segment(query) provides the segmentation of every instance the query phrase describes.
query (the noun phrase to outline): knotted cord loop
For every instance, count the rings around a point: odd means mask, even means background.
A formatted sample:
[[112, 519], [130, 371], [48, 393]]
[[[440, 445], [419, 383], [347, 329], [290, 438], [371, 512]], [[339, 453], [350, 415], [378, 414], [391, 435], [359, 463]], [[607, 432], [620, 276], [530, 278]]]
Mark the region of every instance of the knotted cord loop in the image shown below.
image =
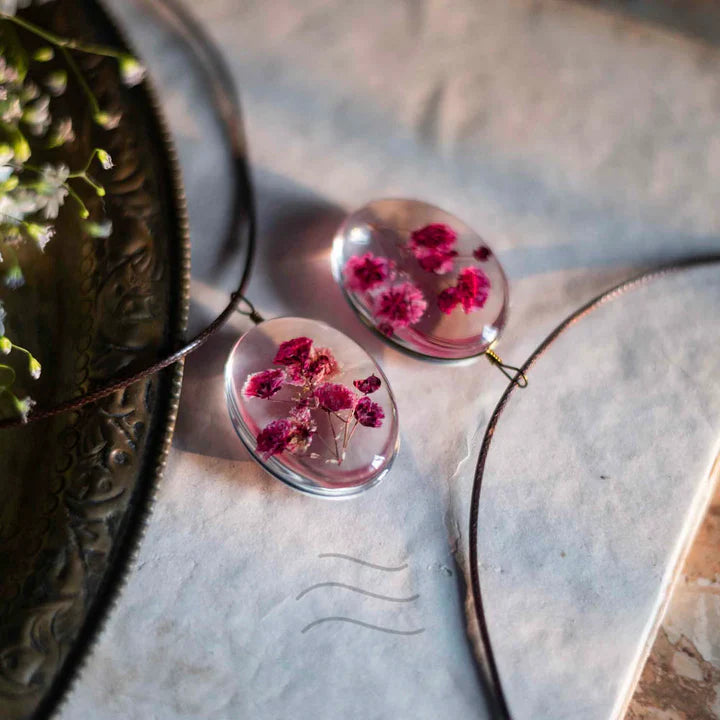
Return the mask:
[[[495, 366], [511, 381], [515, 383], [519, 387], [525, 389], [528, 385], [528, 381], [526, 376], [522, 369], [505, 363], [493, 349], [489, 348], [485, 351], [485, 354], [491, 364]], [[514, 371], [514, 375], [509, 372], [510, 371]]]

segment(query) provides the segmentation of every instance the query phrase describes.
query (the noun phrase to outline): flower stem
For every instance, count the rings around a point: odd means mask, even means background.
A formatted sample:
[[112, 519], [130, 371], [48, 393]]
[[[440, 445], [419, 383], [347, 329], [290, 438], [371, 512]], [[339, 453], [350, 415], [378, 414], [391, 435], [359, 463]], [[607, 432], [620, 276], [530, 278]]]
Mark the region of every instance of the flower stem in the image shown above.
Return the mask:
[[93, 116], [97, 115], [100, 111], [100, 109], [98, 101], [81, 72], [77, 64], [68, 51], [65, 46], [61, 46], [63, 54], [70, 69], [75, 76], [80, 86], [87, 98], [91, 106], [93, 112]]
[[32, 33], [55, 46], [64, 50], [74, 50], [90, 54], [115, 58], [121, 58], [125, 53], [103, 46], [90, 43], [86, 44], [73, 39], [62, 37], [46, 30], [22, 18], [4, 13], [0, 13], [0, 18], [13, 23], [18, 26]]
[[339, 449], [337, 441], [337, 437], [332, 420], [331, 414], [329, 410], [326, 410], [327, 415], [329, 424], [331, 429], [331, 433], [334, 441], [336, 458], [338, 465], [342, 463], [340, 456]]
[[347, 440], [347, 441], [348, 446], [350, 442], [354, 433], [358, 426], [359, 422], [357, 419], [356, 419], [354, 424], [350, 432], [349, 436]]
[[81, 212], [81, 216], [84, 220], [89, 216], [89, 212], [84, 202], [73, 188], [67, 183], [65, 183], [64, 186], [68, 191], [69, 195], [73, 198], [80, 207]]

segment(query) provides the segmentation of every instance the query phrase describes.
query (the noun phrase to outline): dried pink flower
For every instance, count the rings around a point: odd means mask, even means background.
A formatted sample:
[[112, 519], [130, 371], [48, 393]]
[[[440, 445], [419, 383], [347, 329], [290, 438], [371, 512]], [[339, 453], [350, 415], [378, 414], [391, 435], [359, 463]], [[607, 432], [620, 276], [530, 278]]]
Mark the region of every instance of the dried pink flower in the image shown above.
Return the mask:
[[278, 369], [269, 369], [252, 374], [247, 377], [242, 389], [242, 393], [247, 397], [256, 397], [264, 399], [270, 398], [278, 392], [282, 387], [286, 379], [286, 374], [284, 370]]
[[492, 254], [492, 251], [486, 246], [482, 245], [473, 250], [473, 257], [477, 260], [481, 262], [487, 261]]
[[410, 248], [415, 254], [417, 250], [425, 249], [438, 250], [447, 252], [452, 250], [457, 238], [457, 233], [448, 225], [440, 223], [433, 223], [412, 232], [410, 238]]
[[491, 284], [489, 279], [483, 271], [474, 267], [466, 267], [459, 273], [456, 288], [456, 293], [465, 313], [467, 314], [478, 308], [482, 308], [485, 304], [489, 295], [489, 291]]
[[426, 310], [427, 304], [421, 290], [410, 282], [405, 282], [386, 289], [375, 298], [373, 304], [374, 317], [380, 322], [380, 327], [388, 328], [392, 331], [412, 325], [418, 322]]
[[381, 256], [376, 256], [369, 252], [361, 256], [354, 256], [348, 259], [343, 269], [343, 274], [347, 288], [353, 291], [365, 292], [393, 279], [395, 275], [395, 265], [393, 261]]
[[303, 369], [303, 375], [310, 383], [315, 383], [333, 376], [338, 372], [339, 365], [332, 352], [329, 348], [317, 348], [312, 351], [309, 359], [306, 363]]
[[444, 313], [449, 315], [459, 303], [460, 301], [457, 295], [456, 287], [448, 287], [439, 293], [437, 297], [437, 304], [439, 309]]
[[371, 394], [378, 390], [381, 386], [381, 380], [373, 374], [364, 379], [363, 380], [354, 380], [353, 384], [359, 391], [365, 395]]
[[306, 423], [310, 421], [312, 417], [311, 410], [306, 403], [300, 402], [290, 410], [289, 413], [290, 418], [298, 422]]
[[332, 412], [336, 412], [347, 409], [353, 408], [357, 400], [356, 394], [349, 388], [341, 384], [331, 383], [326, 382], [317, 387], [314, 393], [318, 401], [321, 408]]
[[423, 252], [416, 252], [415, 255], [422, 269], [428, 272], [433, 272], [440, 275], [445, 274], [453, 270], [454, 263], [454, 259], [457, 255], [456, 251], [427, 250]]
[[310, 411], [305, 408], [305, 414], [301, 415], [297, 414], [292, 417], [291, 424], [291, 429], [288, 435], [286, 449], [293, 454], [302, 454], [307, 451], [312, 442], [314, 434], [317, 430], [317, 426], [310, 415]]
[[377, 428], [382, 425], [382, 421], [385, 416], [382, 408], [379, 404], [372, 401], [369, 397], [365, 396], [360, 399], [357, 404], [353, 413], [359, 424], [368, 427]]
[[312, 347], [312, 339], [305, 337], [299, 337], [281, 343], [276, 353], [273, 363], [286, 366], [293, 366], [302, 368], [308, 360]]
[[291, 434], [293, 430], [293, 426], [292, 422], [286, 419], [281, 419], [270, 422], [267, 426], [261, 430], [256, 439], [256, 451], [266, 460], [272, 456], [280, 453], [287, 449]]
[[383, 334], [389, 337], [393, 336], [394, 330], [393, 326], [389, 323], [385, 322], [386, 323], [379, 323], [377, 327], [378, 331]]

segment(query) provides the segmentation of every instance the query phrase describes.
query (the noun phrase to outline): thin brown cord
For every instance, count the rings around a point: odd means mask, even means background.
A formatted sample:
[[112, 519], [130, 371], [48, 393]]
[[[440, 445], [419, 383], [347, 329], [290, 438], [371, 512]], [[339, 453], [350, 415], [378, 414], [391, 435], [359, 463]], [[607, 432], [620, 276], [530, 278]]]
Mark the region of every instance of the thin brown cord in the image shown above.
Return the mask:
[[[226, 244], [231, 245], [241, 231], [243, 224], [247, 224], [246, 257], [241, 279], [227, 306], [206, 328], [181, 348], [139, 371], [119, 376], [110, 382], [86, 394], [50, 407], [33, 410], [24, 421], [21, 417], [0, 420], [0, 429], [15, 427], [49, 418], [67, 412], [76, 410], [125, 388], [177, 362], [200, 347], [237, 311], [258, 323], [262, 319], [253, 306], [243, 295], [250, 277], [255, 247], [255, 219], [253, 197], [248, 171], [240, 105], [230, 71], [212, 42], [189, 13], [174, 0], [158, 0], [165, 13], [165, 20], [171, 19], [182, 34], [209, 83], [216, 117], [226, 136], [232, 162], [233, 201], [226, 234]], [[243, 301], [248, 305], [247, 311], [237, 310]]]
[[[487, 699], [492, 720], [512, 720], [495, 659], [483, 606], [479, 570], [478, 527], [480, 498], [485, 466], [498, 421], [518, 384], [513, 380], [508, 385], [496, 407], [487, 426], [477, 464], [471, 497], [469, 532], [469, 559], [472, 591], [481, 644], [484, 656], [484, 665], [480, 668], [485, 684], [493, 690], [493, 696]], [[626, 281], [622, 282], [594, 298], [570, 315], [552, 331], [518, 371], [525, 376], [539, 358], [567, 329], [598, 308], [632, 290], [665, 276], [700, 266], [720, 263], [720, 253], [689, 257], [689, 258], [641, 273]]]

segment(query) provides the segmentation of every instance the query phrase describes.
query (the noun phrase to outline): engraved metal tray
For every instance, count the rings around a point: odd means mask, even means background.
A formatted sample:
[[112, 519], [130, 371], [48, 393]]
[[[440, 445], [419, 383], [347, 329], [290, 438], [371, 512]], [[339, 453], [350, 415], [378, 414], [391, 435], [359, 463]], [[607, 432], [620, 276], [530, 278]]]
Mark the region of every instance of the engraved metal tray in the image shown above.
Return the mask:
[[[182, 374], [181, 365], [177, 365], [81, 410], [16, 429], [0, 431], [0, 719], [47, 718], [76, 673], [119, 588], [141, 534], [152, 497], [164, 465], [174, 425]], [[177, 346], [186, 326], [189, 283], [189, 240], [179, 172], [166, 128], [147, 83], [131, 89], [121, 85], [116, 61], [77, 54], [76, 59], [102, 108], [123, 113], [119, 127], [109, 133], [91, 122], [87, 103], [71, 76], [63, 101], [73, 119], [77, 140], [60, 156], [71, 168], [82, 167], [92, 148], [100, 145], [110, 151], [116, 167], [99, 175], [106, 188], [105, 213], [113, 222], [113, 233], [106, 239], [89, 237], [76, 215], [64, 208], [54, 238], [42, 256], [37, 252], [24, 258], [26, 287], [3, 293], [13, 338], [33, 351], [44, 364], [43, 377], [32, 385], [19, 367], [20, 391], [31, 392], [40, 406], [57, 403], [97, 387], [120, 372], [138, 369]], [[59, 34], [124, 48], [124, 41], [103, 10], [90, 0], [58, 0], [30, 8], [26, 17]], [[101, 210], [99, 197], [88, 201], [94, 214]]]

